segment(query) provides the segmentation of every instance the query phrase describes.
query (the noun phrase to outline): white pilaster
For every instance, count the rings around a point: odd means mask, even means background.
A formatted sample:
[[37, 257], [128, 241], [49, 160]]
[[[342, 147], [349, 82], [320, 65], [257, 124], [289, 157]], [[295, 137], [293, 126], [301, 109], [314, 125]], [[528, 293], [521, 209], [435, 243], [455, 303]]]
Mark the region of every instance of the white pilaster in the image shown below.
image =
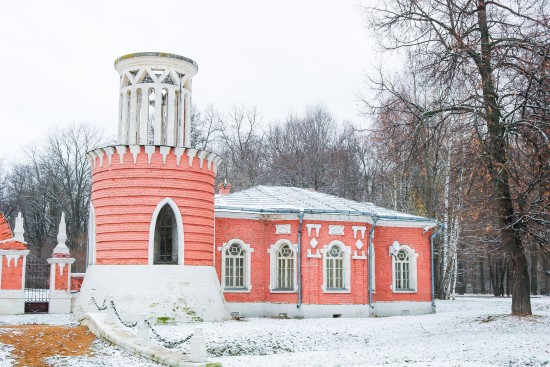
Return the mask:
[[154, 145], [161, 145], [162, 139], [162, 89], [158, 83], [155, 87], [155, 113], [154, 136]]
[[175, 90], [172, 88], [167, 89], [168, 94], [167, 103], [167, 128], [166, 145], [175, 146], [177, 142], [175, 141], [177, 129], [177, 124], [175, 112]]
[[138, 132], [139, 126], [137, 126], [137, 92], [135, 88], [131, 89], [130, 101], [129, 134], [127, 144], [138, 144]]
[[148, 134], [147, 127], [149, 115], [149, 89], [146, 83], [142, 89], [141, 96], [142, 99], [141, 104], [141, 112], [140, 110], [141, 115], [140, 119], [139, 136], [140, 134], [139, 141], [138, 145], [145, 145], [148, 143], [147, 140]]

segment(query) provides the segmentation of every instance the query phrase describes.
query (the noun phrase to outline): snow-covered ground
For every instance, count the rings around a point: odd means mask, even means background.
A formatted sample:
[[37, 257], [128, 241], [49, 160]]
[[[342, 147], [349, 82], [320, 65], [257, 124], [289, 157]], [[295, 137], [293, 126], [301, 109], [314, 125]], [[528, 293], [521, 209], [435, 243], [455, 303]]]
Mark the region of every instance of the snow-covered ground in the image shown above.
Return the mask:
[[[259, 365], [266, 366], [445, 366], [455, 367], [494, 366], [550, 366], [550, 297], [532, 298], [534, 316], [522, 318], [509, 316], [511, 300], [488, 297], [462, 297], [454, 301], [437, 301], [437, 313], [433, 315], [359, 319], [311, 319], [301, 320], [251, 319], [218, 323], [201, 323], [208, 341], [208, 350], [214, 360], [221, 361], [225, 367]], [[96, 341], [92, 347], [94, 356], [53, 358], [48, 361], [54, 366], [77, 366], [81, 367], [130, 365], [142, 367], [159, 366], [154, 363], [131, 355], [103, 341]], [[71, 322], [68, 317], [51, 315], [36, 316], [0, 317], [0, 324], [29, 323], [25, 318], [31, 318], [38, 323]], [[182, 338], [190, 333], [197, 324], [157, 326], [158, 333], [170, 339]], [[9, 350], [0, 344], [0, 361]], [[6, 364], [0, 363], [1, 367], [10, 366]]]

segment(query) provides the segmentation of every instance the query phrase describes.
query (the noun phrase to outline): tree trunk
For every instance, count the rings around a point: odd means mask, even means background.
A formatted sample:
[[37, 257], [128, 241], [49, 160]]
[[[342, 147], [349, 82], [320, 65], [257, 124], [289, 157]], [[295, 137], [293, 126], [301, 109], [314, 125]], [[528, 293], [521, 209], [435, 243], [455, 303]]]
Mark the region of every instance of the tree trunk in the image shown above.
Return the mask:
[[533, 295], [537, 295], [538, 293], [538, 254], [536, 251], [532, 251], [531, 254], [530, 274], [531, 294]]
[[485, 260], [481, 259], [479, 261], [479, 268], [480, 286], [480, 292], [481, 294], [485, 294], [486, 292], [485, 286], [484, 261]]
[[492, 45], [487, 21], [486, 0], [478, 0], [478, 20], [481, 37], [481, 56], [478, 62], [478, 68], [481, 76], [485, 113], [484, 118], [487, 124], [489, 162], [489, 169], [495, 188], [494, 194], [501, 236], [511, 273], [512, 314], [520, 316], [532, 314], [531, 307], [528, 267], [524, 248], [520, 236], [520, 224], [516, 219], [509, 182], [508, 165], [506, 150], [506, 125], [502, 122], [491, 62]]

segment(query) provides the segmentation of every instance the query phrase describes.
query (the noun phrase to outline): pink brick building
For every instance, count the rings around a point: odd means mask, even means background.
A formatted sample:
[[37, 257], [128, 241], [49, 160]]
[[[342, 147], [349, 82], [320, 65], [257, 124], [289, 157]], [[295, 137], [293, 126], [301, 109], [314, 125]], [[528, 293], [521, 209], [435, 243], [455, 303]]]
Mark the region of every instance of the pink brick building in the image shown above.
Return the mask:
[[92, 167], [92, 189], [90, 215], [88, 267], [75, 308], [77, 313], [90, 309], [92, 297], [114, 299], [122, 311], [130, 314], [145, 313], [185, 320], [189, 310], [207, 320], [225, 319], [232, 313], [249, 316], [329, 317], [357, 317], [432, 312], [432, 259], [430, 240], [435, 221], [300, 188], [260, 186], [230, 194], [229, 186], [221, 184], [219, 195], [215, 195], [216, 172], [222, 159], [214, 153], [190, 147], [190, 114], [191, 78], [199, 71], [195, 62], [182, 56], [155, 52], [125, 55], [114, 63], [120, 77], [119, 143], [88, 152]]

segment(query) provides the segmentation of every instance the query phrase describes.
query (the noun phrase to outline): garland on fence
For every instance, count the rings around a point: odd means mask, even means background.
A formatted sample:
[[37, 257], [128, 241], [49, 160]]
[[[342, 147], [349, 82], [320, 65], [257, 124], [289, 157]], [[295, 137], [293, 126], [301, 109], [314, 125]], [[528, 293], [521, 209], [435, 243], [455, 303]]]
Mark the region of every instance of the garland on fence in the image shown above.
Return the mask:
[[164, 346], [165, 347], [171, 349], [176, 347], [188, 341], [192, 338], [193, 334], [188, 335], [186, 338], [179, 340], [169, 340], [165, 338], [158, 334], [158, 333], [153, 327], [148, 320], [145, 320], [145, 323], [151, 330], [156, 339], [160, 341]]
[[121, 318], [117, 310], [113, 301], [110, 301], [111, 305], [116, 316], [121, 323], [125, 326], [129, 328], [133, 328], [137, 326], [138, 323], [136, 322], [132, 324], [124, 322]]
[[[176, 347], [188, 341], [192, 338], [193, 334], [188, 335], [186, 338], [179, 340], [169, 340], [161, 336], [153, 327], [149, 321], [146, 318], [144, 321], [146, 325], [150, 328], [154, 337], [164, 345], [164, 347], [171, 349]], [[109, 301], [117, 318], [125, 327], [129, 328], [133, 328], [137, 326], [138, 322], [132, 323], [127, 323], [123, 321], [118, 312], [113, 301]], [[106, 300], [103, 301], [103, 305], [101, 306], [98, 305], [94, 297], [91, 297], [94, 303], [98, 310], [102, 311], [107, 309]]]
[[100, 312], [101, 311], [106, 310], [107, 308], [106, 301], [104, 298], [103, 302], [103, 306], [99, 306], [96, 301], [95, 297], [91, 296], [93, 297], [91, 297], [94, 304]]

